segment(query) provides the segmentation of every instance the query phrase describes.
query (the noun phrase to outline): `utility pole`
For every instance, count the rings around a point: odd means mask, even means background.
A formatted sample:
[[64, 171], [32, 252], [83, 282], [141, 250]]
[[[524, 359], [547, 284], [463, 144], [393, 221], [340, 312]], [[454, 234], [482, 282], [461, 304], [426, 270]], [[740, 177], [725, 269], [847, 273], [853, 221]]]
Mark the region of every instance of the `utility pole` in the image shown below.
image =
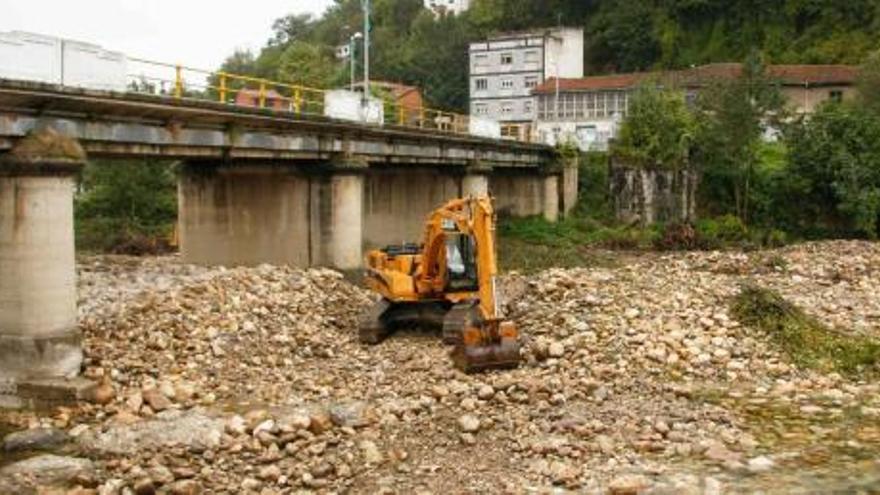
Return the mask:
[[356, 77], [356, 51], [357, 41], [363, 37], [362, 33], [358, 32], [350, 37], [349, 46], [350, 70], [350, 89], [353, 93], [355, 91]]
[[366, 102], [369, 97], [370, 85], [370, 43], [371, 21], [371, 0], [361, 0], [364, 13], [364, 95], [364, 102]]

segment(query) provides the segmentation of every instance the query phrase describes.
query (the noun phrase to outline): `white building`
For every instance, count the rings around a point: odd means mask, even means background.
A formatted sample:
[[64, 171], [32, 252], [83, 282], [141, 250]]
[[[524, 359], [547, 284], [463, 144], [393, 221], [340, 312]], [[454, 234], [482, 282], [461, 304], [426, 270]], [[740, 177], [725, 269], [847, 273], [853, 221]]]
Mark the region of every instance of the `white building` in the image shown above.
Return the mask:
[[537, 109], [534, 131], [536, 140], [549, 144], [566, 143], [576, 144], [582, 151], [606, 151], [610, 140], [616, 137], [620, 125], [628, 111], [631, 92], [650, 74], [626, 74], [624, 75], [598, 76], [576, 79], [552, 79], [533, 90]]
[[471, 0], [425, 0], [425, 7], [433, 11], [438, 14], [443, 13], [449, 13], [457, 15], [469, 9]]
[[0, 32], [0, 78], [38, 82], [103, 90], [125, 91], [127, 84], [127, 58], [121, 53], [109, 51], [93, 44], [26, 32]]
[[504, 135], [525, 137], [531, 134], [531, 124], [536, 118], [536, 101], [531, 91], [550, 78], [583, 78], [584, 66], [584, 43], [583, 28], [563, 28], [501, 35], [470, 45], [470, 112], [473, 116], [492, 119], [502, 123]]

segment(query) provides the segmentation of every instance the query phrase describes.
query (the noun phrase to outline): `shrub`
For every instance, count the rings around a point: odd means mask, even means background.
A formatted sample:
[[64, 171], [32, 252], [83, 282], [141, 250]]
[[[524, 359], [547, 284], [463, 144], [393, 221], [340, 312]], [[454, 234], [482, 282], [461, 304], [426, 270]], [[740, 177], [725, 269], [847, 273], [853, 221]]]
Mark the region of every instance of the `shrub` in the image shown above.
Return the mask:
[[654, 245], [656, 249], [665, 251], [686, 250], [693, 250], [702, 248], [703, 244], [697, 231], [690, 223], [674, 223], [668, 225], [664, 228], [662, 236], [655, 241]]
[[737, 217], [733, 215], [726, 215], [712, 219], [704, 219], [699, 221], [697, 225], [697, 236], [704, 241], [707, 247], [713, 248], [717, 248], [733, 244], [741, 244], [749, 240], [749, 233], [748, 229], [742, 221]]

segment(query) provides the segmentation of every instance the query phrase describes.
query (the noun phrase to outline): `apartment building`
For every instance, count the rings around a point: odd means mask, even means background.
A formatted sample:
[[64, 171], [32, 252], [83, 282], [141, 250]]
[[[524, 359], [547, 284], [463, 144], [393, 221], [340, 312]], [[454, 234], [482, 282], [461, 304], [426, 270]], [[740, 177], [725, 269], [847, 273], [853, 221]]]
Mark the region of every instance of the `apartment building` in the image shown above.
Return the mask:
[[[536, 111], [533, 138], [544, 143], [573, 142], [585, 151], [606, 151], [610, 141], [616, 137], [620, 124], [628, 113], [632, 93], [639, 85], [651, 81], [670, 87], [676, 87], [685, 92], [689, 102], [695, 101], [700, 92], [715, 81], [737, 78], [742, 74], [742, 64], [711, 64], [686, 70], [657, 73], [638, 73], [556, 80], [552, 79], [532, 90], [536, 100]], [[767, 70], [769, 77], [778, 84], [790, 110], [797, 114], [812, 114], [820, 104], [830, 100], [845, 101], [856, 94], [857, 67], [842, 65], [770, 65]]]
[[550, 78], [579, 78], [583, 76], [584, 64], [584, 45], [583, 28], [561, 28], [529, 32], [504, 34], [470, 45], [470, 113], [476, 117], [489, 118], [502, 123], [503, 134], [509, 136], [527, 136], [531, 134], [531, 127], [536, 118], [536, 100], [532, 90], [542, 85]]

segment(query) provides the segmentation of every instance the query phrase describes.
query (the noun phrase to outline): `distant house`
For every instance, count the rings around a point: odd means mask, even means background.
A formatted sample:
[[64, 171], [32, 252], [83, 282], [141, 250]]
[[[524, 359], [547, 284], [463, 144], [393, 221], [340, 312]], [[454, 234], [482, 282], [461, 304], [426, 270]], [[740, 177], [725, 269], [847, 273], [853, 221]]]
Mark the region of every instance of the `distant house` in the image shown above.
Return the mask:
[[[656, 73], [636, 73], [557, 80], [551, 79], [532, 90], [537, 111], [534, 127], [538, 140], [551, 144], [561, 141], [576, 142], [582, 150], [607, 151], [609, 141], [616, 136], [621, 122], [626, 117], [632, 92], [641, 83], [650, 80], [686, 91], [688, 101], [694, 101], [701, 90], [716, 81], [737, 78], [742, 74], [742, 64], [712, 64], [679, 71]], [[830, 100], [840, 101], [852, 98], [856, 91], [857, 67], [842, 65], [774, 65], [768, 67], [768, 75], [778, 82], [791, 110], [800, 114], [812, 114], [821, 103]]]
[[437, 14], [445, 13], [449, 13], [457, 15], [469, 9], [472, 0], [424, 0], [425, 7], [433, 11]]
[[[252, 89], [242, 89], [236, 92], [235, 101], [236, 106], [253, 107], [260, 108], [260, 91]], [[263, 108], [269, 108], [278, 111], [286, 110], [290, 108], [289, 102], [281, 94], [274, 90], [268, 90], [265, 94], [265, 98], [263, 104]]]
[[[420, 117], [421, 111], [424, 107], [424, 100], [420, 88], [406, 84], [384, 81], [371, 81], [370, 85], [374, 93], [378, 91], [385, 94], [395, 107], [390, 109], [394, 114], [393, 121], [397, 122], [401, 117], [400, 113], [403, 109], [403, 118], [409, 124], [416, 123]], [[355, 86], [359, 91], [363, 91], [363, 84], [358, 82]], [[390, 115], [385, 117], [391, 122], [392, 118]]]

